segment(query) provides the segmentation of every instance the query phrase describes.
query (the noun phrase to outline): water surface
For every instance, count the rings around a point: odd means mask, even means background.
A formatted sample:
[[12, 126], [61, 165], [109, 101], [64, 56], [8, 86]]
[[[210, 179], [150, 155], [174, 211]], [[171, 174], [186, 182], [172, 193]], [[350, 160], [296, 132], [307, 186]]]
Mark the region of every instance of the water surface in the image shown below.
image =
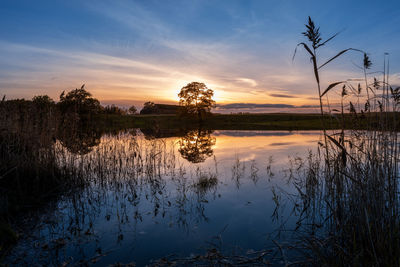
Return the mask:
[[291, 236], [277, 231], [284, 224], [289, 229], [296, 221], [296, 216], [287, 209], [282, 213], [276, 213], [276, 190], [293, 191], [287, 180], [290, 172], [291, 163], [299, 157], [305, 158], [310, 150], [315, 150], [320, 139], [320, 131], [289, 132], [285, 131], [215, 131], [197, 130], [181, 133], [152, 134], [138, 129], [113, 134], [107, 134], [89, 141], [81, 140], [77, 143], [57, 141], [56, 148], [59, 152], [61, 165], [73, 164], [81, 169], [81, 174], [87, 185], [65, 195], [28, 218], [22, 227], [24, 235], [7, 260], [11, 263], [25, 264], [53, 265], [89, 263], [101, 266], [118, 262], [127, 263], [134, 262], [141, 266], [166, 256], [186, 257], [203, 252], [213, 246], [226, 253], [245, 253], [252, 250], [260, 250], [274, 246], [272, 240], [289, 241]]

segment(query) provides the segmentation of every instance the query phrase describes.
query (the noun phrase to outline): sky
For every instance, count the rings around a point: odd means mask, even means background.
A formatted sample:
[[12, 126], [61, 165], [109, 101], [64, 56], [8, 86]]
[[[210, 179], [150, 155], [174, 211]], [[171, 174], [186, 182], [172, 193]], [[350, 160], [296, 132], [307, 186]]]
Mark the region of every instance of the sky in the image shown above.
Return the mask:
[[[318, 104], [316, 86], [309, 57], [304, 50], [299, 49], [293, 61], [292, 57], [297, 44], [306, 40], [302, 34], [309, 15], [319, 27], [324, 40], [336, 33], [341, 33], [318, 52], [319, 62], [323, 62], [345, 48], [357, 48], [367, 52], [373, 64], [371, 71], [382, 71], [384, 53], [389, 53], [390, 67], [390, 82], [400, 84], [400, 1], [348, 1], [224, 0], [213, 1], [201, 0], [144, 0], [140, 1], [96, 0], [1, 0], [0, 5], [0, 93], [8, 99], [21, 98], [30, 99], [34, 96], [46, 94], [58, 101], [61, 92], [79, 88], [83, 84], [103, 104], [115, 104], [126, 107], [134, 104], [140, 108], [146, 100], [161, 103], [175, 103], [179, 100], [177, 95], [181, 88], [191, 81], [203, 82], [215, 92], [214, 97], [220, 109], [226, 112], [249, 111], [265, 111], [308, 110]], [[363, 74], [358, 66], [362, 65], [362, 53], [347, 53], [321, 70], [322, 87], [336, 81], [361, 78]]]

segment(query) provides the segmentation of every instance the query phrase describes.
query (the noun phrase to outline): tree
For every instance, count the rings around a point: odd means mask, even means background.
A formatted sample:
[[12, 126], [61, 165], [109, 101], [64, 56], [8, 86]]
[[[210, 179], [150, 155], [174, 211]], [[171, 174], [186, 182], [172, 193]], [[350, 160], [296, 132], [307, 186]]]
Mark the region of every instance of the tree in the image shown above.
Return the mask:
[[183, 87], [178, 95], [180, 99], [179, 103], [182, 108], [182, 115], [196, 116], [201, 122], [209, 113], [210, 115], [211, 108], [215, 106], [215, 102], [212, 98], [214, 94], [213, 90], [209, 89], [204, 83], [192, 82]]
[[131, 115], [133, 115], [137, 113], [137, 108], [133, 105], [128, 109], [128, 113]]
[[140, 114], [153, 114], [158, 113], [158, 109], [155, 104], [156, 103], [150, 102], [146, 102], [145, 101], [144, 106], [140, 112]]
[[64, 91], [60, 96], [60, 100], [58, 104], [60, 109], [63, 113], [73, 112], [79, 115], [84, 115], [88, 114], [99, 113], [101, 109], [100, 103], [97, 99], [92, 97], [91, 93], [85, 90], [85, 85], [82, 85], [80, 89], [76, 89], [69, 92], [65, 95]]

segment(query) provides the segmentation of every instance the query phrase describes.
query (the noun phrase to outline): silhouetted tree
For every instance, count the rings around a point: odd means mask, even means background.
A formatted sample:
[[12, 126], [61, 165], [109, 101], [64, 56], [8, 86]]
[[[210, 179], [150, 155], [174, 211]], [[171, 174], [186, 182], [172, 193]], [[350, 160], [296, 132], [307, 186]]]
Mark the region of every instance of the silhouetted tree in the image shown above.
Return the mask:
[[69, 92], [65, 96], [65, 92], [62, 92], [58, 105], [62, 113], [67, 113], [72, 112], [76, 113], [80, 116], [87, 114], [93, 114], [101, 112], [101, 107], [99, 101], [92, 97], [91, 93], [85, 90], [85, 85], [81, 85], [83, 86], [79, 90], [78, 88]]
[[196, 130], [192, 130], [188, 132], [185, 136], [180, 139], [179, 144], [179, 148], [178, 150], [182, 156], [184, 158], [190, 162], [194, 163], [198, 163], [203, 162], [209, 157], [213, 155], [213, 151], [212, 146], [214, 146], [216, 142], [216, 138], [211, 136], [212, 130], [205, 130], [200, 129]]
[[144, 106], [140, 112], [140, 114], [153, 114], [158, 113], [158, 110], [156, 106], [153, 102], [148, 102], [144, 103]]
[[209, 113], [210, 115], [211, 108], [215, 106], [215, 102], [212, 98], [214, 93], [213, 94], [213, 90], [209, 89], [204, 83], [192, 82], [183, 87], [178, 95], [180, 99], [179, 103], [181, 107], [182, 105], [181, 115], [188, 116], [196, 116], [201, 122]]
[[137, 108], [133, 105], [128, 109], [128, 113], [131, 115], [133, 115], [137, 113]]

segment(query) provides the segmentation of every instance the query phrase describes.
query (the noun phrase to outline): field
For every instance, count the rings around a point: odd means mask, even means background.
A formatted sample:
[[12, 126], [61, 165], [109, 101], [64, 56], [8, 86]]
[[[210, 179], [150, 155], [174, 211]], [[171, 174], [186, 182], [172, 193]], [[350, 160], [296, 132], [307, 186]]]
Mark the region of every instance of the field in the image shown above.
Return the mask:
[[[171, 129], [198, 128], [200, 125], [202, 129], [223, 130], [287, 130], [291, 131], [296, 130], [321, 130], [324, 128], [320, 114], [276, 113], [270, 113], [266, 114], [214, 114], [200, 124], [197, 120], [181, 118], [174, 115], [137, 115], [133, 116], [115, 115], [101, 115], [98, 122], [105, 127], [128, 128], [138, 128], [151, 129], [155, 128], [162, 129]], [[365, 129], [367, 120], [365, 116], [355, 118], [349, 114], [345, 114], [345, 119], [340, 121], [334, 116], [325, 116], [325, 128], [332, 129]], [[378, 114], [371, 113], [372, 121], [378, 121]], [[400, 115], [396, 113], [389, 113], [390, 118]]]

